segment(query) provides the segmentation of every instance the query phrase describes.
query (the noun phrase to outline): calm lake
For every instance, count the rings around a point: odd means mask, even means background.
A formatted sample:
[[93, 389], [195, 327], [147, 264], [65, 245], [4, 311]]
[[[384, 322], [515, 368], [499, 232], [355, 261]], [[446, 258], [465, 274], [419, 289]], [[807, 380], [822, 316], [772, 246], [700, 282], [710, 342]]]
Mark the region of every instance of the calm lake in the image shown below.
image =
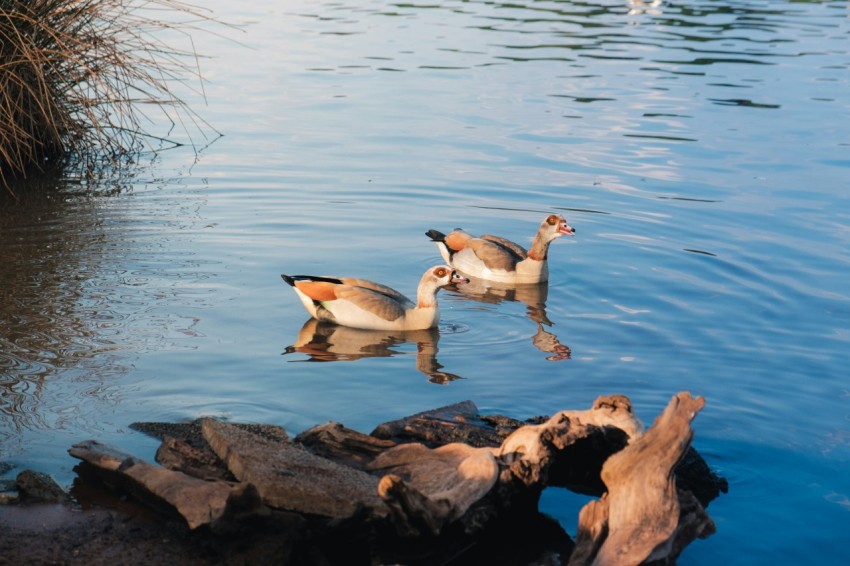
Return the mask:
[[[112, 443], [151, 461], [158, 442], [128, 428], [135, 421], [180, 421], [210, 414], [235, 421], [281, 424], [291, 435], [331, 419], [368, 433], [378, 423], [467, 399], [484, 411], [524, 418], [590, 406], [597, 395], [625, 393], [647, 426], [679, 390], [706, 397], [706, 408], [694, 419], [694, 446], [731, 487], [708, 507], [718, 533], [686, 548], [681, 564], [850, 564], [850, 34], [850, 5], [845, 1], [561, 1], [394, 3], [383, 0], [212, 1], [203, 3], [214, 17], [239, 27], [209, 26], [192, 36], [205, 84], [188, 84], [187, 102], [223, 136], [198, 134], [194, 126], [161, 132], [195, 144], [161, 152], [124, 187], [96, 186], [94, 193], [59, 184], [0, 205], [0, 461], [13, 466], [6, 478], [26, 467], [47, 472], [68, 487], [75, 479], [69, 446], [89, 437]], [[376, 279], [412, 296], [425, 268], [442, 262], [426, 229], [496, 233], [528, 246], [539, 222], [550, 212], [563, 213], [578, 233], [551, 244], [549, 285], [528, 293], [442, 291], [439, 331], [394, 340], [385, 334], [312, 334], [306, 312], [280, 273], [347, 275]], [[541, 505], [572, 534], [585, 497], [550, 488]]]

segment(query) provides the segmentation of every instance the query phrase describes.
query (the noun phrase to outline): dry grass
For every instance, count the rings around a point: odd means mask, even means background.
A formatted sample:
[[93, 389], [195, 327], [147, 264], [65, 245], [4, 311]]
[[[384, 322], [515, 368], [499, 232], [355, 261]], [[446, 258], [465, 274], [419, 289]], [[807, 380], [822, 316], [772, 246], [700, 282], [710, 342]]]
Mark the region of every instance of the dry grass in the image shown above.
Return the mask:
[[[40, 171], [63, 169], [91, 178], [133, 162], [140, 152], [163, 140], [144, 129], [161, 122], [145, 114], [154, 110], [185, 130], [212, 130], [174, 93], [189, 84], [203, 85], [189, 33], [213, 19], [203, 9], [173, 0], [0, 0], [0, 183], [11, 192], [10, 181]], [[163, 43], [165, 37], [175, 37], [178, 33], [191, 47], [179, 50]]]

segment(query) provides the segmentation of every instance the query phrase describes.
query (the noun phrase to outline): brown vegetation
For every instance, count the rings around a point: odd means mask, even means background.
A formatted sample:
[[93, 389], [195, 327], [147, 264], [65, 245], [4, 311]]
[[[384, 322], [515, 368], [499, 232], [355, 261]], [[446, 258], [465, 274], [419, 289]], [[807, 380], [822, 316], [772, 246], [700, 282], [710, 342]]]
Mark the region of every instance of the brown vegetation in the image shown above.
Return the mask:
[[154, 124], [144, 112], [154, 108], [174, 124], [204, 124], [173, 90], [189, 76], [200, 81], [195, 50], [175, 48], [163, 42], [164, 31], [186, 34], [202, 22], [212, 22], [210, 15], [199, 8], [173, 0], [0, 0], [0, 184], [12, 192], [10, 181], [35, 172], [65, 168], [88, 178], [133, 161], [139, 151], [162, 139], [146, 131], [144, 124]]

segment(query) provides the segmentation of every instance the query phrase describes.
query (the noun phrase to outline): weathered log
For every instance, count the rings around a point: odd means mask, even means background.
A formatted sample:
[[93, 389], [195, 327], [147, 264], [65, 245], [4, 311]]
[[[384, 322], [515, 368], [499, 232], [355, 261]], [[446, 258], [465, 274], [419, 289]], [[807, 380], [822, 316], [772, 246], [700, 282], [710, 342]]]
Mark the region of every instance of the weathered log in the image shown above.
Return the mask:
[[346, 519], [365, 508], [369, 513], [379, 516], [387, 514], [386, 508], [377, 495], [377, 478], [360, 471], [315, 455], [291, 441], [271, 439], [213, 419], [203, 419], [202, 430], [208, 443], [237, 479], [255, 485], [267, 506], [335, 519]]
[[296, 436], [295, 441], [308, 449], [315, 454], [358, 469], [366, 470], [370, 462], [383, 452], [397, 445], [395, 441], [380, 439], [348, 428], [339, 423], [330, 422], [310, 428]]
[[[379, 426], [370, 436], [331, 422], [313, 428], [290, 440], [282, 428], [227, 424], [208, 418], [187, 424], [177, 433], [166, 424], [146, 423], [139, 427], [158, 430], [163, 441], [157, 459], [172, 470], [152, 466], [110, 447], [76, 445], [72, 454], [152, 492], [147, 497], [164, 501], [179, 511], [191, 525], [222, 525], [221, 517], [236, 517], [239, 503], [251, 502], [251, 497], [234, 495], [235, 487], [220, 478], [232, 478], [250, 496], [288, 517], [300, 517], [306, 526], [298, 535], [337, 541], [362, 541], [388, 537], [400, 541], [388, 555], [390, 561], [417, 562], [416, 555], [448, 561], [485, 541], [496, 541], [536, 521], [539, 495], [546, 486], [567, 486], [577, 491], [604, 495], [581, 510], [577, 545], [570, 558], [573, 564], [611, 564], [674, 560], [695, 537], [708, 535], [715, 529], [703, 506], [725, 488], [725, 480], [714, 475], [690, 445], [693, 434], [689, 424], [704, 402], [680, 392], [646, 433], [627, 398], [619, 395], [599, 397], [588, 411], [562, 411], [551, 417], [522, 421], [502, 416], [481, 416], [473, 402], [460, 403]], [[181, 500], [179, 492], [199, 490], [207, 485], [206, 507], [193, 508]], [[570, 538], [564, 533], [550, 539], [551, 548], [572, 549]], [[681, 464], [688, 464], [688, 481], [678, 482]], [[226, 486], [231, 495], [210, 486]]]
[[[203, 479], [220, 479], [231, 481], [235, 479], [224, 464], [213, 451], [205, 439], [201, 427], [203, 419], [197, 419], [190, 422], [177, 423], [147, 422], [131, 423], [130, 428], [163, 440], [155, 455], [156, 461], [166, 468]], [[283, 441], [289, 438], [286, 431], [278, 425], [233, 423], [233, 426], [271, 440]]]
[[690, 446], [677, 464], [675, 469], [677, 488], [692, 493], [703, 507], [707, 506], [722, 493], [728, 493], [728, 481], [714, 472], [694, 447]]
[[129, 489], [158, 506], [165, 504], [174, 509], [184, 517], [190, 528], [194, 529], [202, 525], [210, 525], [222, 520], [228, 520], [225, 515], [229, 508], [241, 514], [259, 515], [267, 513], [260, 501], [256, 490], [246, 485], [232, 485], [222, 481], [204, 481], [179, 472], [172, 471], [148, 463], [109, 445], [91, 440], [74, 445], [68, 452], [93, 467], [109, 482], [120, 482], [129, 485]]
[[485, 417], [479, 414], [477, 406], [471, 401], [464, 401], [452, 405], [415, 414], [411, 416], [379, 425], [372, 431], [371, 436], [400, 443], [419, 442], [433, 447], [455, 442], [460, 442], [477, 447], [497, 447], [514, 430], [529, 423], [502, 416]]
[[686, 515], [687, 524], [683, 524], [675, 481], [674, 468], [689, 446], [694, 434], [689, 424], [704, 405], [703, 397], [694, 398], [688, 393], [678, 393], [670, 402], [665, 410], [655, 421], [649, 431], [606, 461], [602, 470], [602, 479], [608, 490], [601, 500], [589, 503], [581, 512], [576, 547], [569, 564], [588, 564], [601, 565], [638, 564], [649, 561], [674, 558], [674, 548], [680, 551], [685, 538], [676, 538], [677, 527], [684, 534], [699, 534], [713, 532], [714, 527], [707, 515], [698, 511], [701, 507], [693, 496], [689, 502], [696, 511]]
[[[512, 466], [514, 476], [528, 486], [548, 480], [551, 467], [559, 460], [567, 463], [562, 465], [562, 473], [573, 469], [576, 464], [567, 449], [586, 439], [597, 439], [597, 446], [604, 459], [623, 447], [622, 432], [629, 439], [638, 438], [643, 432], [643, 425], [634, 415], [630, 402], [625, 396], [616, 395], [597, 398], [591, 409], [583, 411], [561, 411], [542, 424], [524, 426], [516, 430], [502, 442], [498, 454], [503, 461]], [[613, 436], [613, 442], [605, 448], [600, 448], [598, 439], [612, 440], [604, 433], [612, 428], [621, 433]], [[579, 474], [573, 471], [571, 477], [592, 475], [587, 473]], [[543, 479], [539, 476], [543, 473], [548, 474]], [[563, 479], [552, 484], [564, 483]], [[585, 459], [580, 465], [587, 464]]]
[[[574, 415], [587, 424], [596, 424], [597, 428], [556, 455], [549, 471], [548, 485], [567, 488], [578, 493], [600, 496], [606, 490], [600, 476], [602, 465], [609, 456], [625, 447], [631, 438], [642, 435], [643, 425], [634, 416], [630, 401], [623, 395], [599, 396], [588, 411], [566, 411], [566, 415]], [[497, 447], [518, 428], [531, 424], [542, 424], [550, 418], [539, 416], [522, 421], [502, 415], [481, 415], [473, 402], [465, 401], [378, 425], [370, 435], [399, 443], [419, 442], [432, 447], [459, 442], [481, 447]], [[726, 480], [716, 475], [708, 466], [696, 450], [690, 447], [676, 468], [678, 485], [692, 492], [704, 506], [729, 488]], [[311, 450], [317, 449], [316, 444], [311, 444]]]
[[453, 443], [432, 450], [421, 444], [406, 444], [397, 446], [379, 455], [369, 466], [371, 470], [384, 474], [378, 486], [378, 493], [393, 512], [394, 523], [399, 533], [405, 536], [418, 535], [424, 533], [438, 535], [445, 524], [455, 521], [491, 490], [498, 478], [499, 467], [494, 457], [492, 449], [471, 447], [465, 444]]
[[203, 448], [196, 447], [184, 440], [165, 435], [155, 455], [155, 459], [159, 464], [168, 469], [181, 472], [194, 477], [206, 480], [218, 479], [228, 481], [235, 480], [223, 463], [205, 443]]
[[[450, 443], [433, 450], [420, 443], [401, 444], [378, 456], [369, 468], [378, 472], [391, 474], [383, 478], [379, 487], [380, 495], [393, 511], [393, 519], [400, 534], [411, 536], [425, 532], [436, 535], [447, 524], [462, 518], [465, 512], [475, 505], [476, 517], [470, 524], [481, 524], [480, 507], [487, 505], [493, 517], [505, 508], [536, 508], [537, 499], [547, 483], [552, 464], [571, 446], [608, 428], [614, 428], [636, 438], [643, 432], [643, 425], [635, 418], [628, 399], [622, 396], [600, 397], [588, 411], [563, 411], [541, 424], [525, 425], [515, 430], [503, 440], [498, 448], [474, 448], [462, 443]], [[470, 414], [475, 405], [456, 405], [434, 413], [417, 415], [418, 422], [428, 422], [429, 437], [433, 439], [432, 431], [451, 431], [451, 436], [475, 437], [478, 441], [500, 435], [491, 427], [482, 427], [483, 420]], [[621, 442], [607, 451], [605, 456], [623, 447]], [[472, 435], [481, 429], [487, 430], [488, 434]], [[492, 490], [498, 476], [499, 490]], [[464, 412], [463, 418], [457, 418], [460, 411]]]
[[670, 538], [666, 554], [661, 560], [668, 563], [674, 563], [683, 550], [687, 546], [697, 538], [706, 538], [716, 532], [716, 526], [697, 497], [689, 491], [677, 488], [677, 494], [679, 505], [679, 518], [676, 530]]

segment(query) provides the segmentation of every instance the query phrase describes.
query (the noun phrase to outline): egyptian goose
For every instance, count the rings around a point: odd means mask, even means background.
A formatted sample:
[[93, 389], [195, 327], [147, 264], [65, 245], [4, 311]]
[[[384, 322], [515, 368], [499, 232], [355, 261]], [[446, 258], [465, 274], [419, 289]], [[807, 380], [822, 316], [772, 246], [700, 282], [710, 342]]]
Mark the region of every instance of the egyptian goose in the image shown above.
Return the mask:
[[425, 232], [436, 244], [443, 258], [453, 267], [466, 275], [497, 282], [515, 284], [540, 283], [548, 280], [548, 265], [547, 258], [549, 245], [555, 239], [564, 235], [574, 235], [575, 230], [569, 226], [562, 215], [552, 214], [543, 219], [528, 252], [518, 244], [500, 237], [489, 235], [474, 237], [460, 229], [456, 229], [447, 235], [433, 229]]
[[437, 266], [427, 269], [418, 286], [416, 304], [394, 289], [365, 279], [342, 277], [331, 277], [300, 275], [281, 275], [285, 282], [291, 285], [309, 313], [316, 319], [350, 327], [375, 330], [416, 330], [436, 327], [439, 321], [439, 312], [436, 296], [439, 289], [450, 284], [462, 284], [468, 282], [449, 266]]

